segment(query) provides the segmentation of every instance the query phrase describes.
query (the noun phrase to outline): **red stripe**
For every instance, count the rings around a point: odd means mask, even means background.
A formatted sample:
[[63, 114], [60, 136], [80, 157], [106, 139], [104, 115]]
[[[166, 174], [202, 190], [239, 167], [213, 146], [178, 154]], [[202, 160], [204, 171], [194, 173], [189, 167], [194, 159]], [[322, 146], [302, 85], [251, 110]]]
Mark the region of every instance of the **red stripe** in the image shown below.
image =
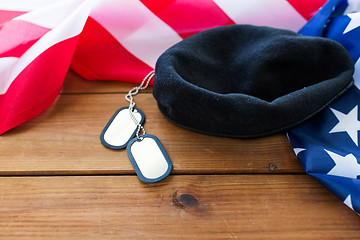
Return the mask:
[[321, 7], [325, 4], [327, 0], [287, 0], [303, 17], [307, 20], [311, 19], [316, 13], [319, 9]]
[[51, 29], [43, 27], [24, 21], [17, 20], [13, 20], [7, 22], [0, 26], [0, 57], [19, 57], [26, 51], [38, 40], [46, 33]]
[[153, 69], [134, 56], [129, 52], [105, 29], [101, 25], [91, 18], [88, 18], [83, 31], [80, 36], [79, 42], [72, 61], [71, 66], [77, 73], [89, 80], [113, 80], [140, 83], [145, 75]]
[[234, 24], [234, 22], [211, 0], [199, 0], [195, 1], [191, 0], [183, 0], [179, 1], [173, 0], [160, 1], [146, 0], [141, 0], [142, 3], [163, 21], [176, 31], [182, 38], [184, 38], [207, 29], [219, 26]]
[[33, 118], [41, 113], [49, 107], [59, 94], [75, 48], [79, 36], [71, 38], [54, 45], [41, 54], [18, 75], [4, 95], [0, 95], [0, 134], [1, 134]]
[[12, 11], [2, 10], [0, 10], [0, 24], [1, 24], [10, 20], [13, 18], [14, 18], [23, 14], [27, 12]]

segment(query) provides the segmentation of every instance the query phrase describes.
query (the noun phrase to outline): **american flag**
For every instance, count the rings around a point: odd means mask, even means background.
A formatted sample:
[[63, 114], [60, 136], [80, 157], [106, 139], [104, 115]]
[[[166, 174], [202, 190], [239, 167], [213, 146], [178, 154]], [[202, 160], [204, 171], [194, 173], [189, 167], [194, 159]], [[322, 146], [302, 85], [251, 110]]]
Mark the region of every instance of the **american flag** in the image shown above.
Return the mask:
[[139, 83], [145, 75], [153, 69], [156, 61], [162, 52], [177, 42], [193, 34], [212, 27], [234, 24], [244, 24], [265, 25], [298, 31], [316, 12], [324, 4], [325, 0], [254, 0], [248, 1], [228, 0], [59, 0], [0, 0], [0, 134], [38, 115], [51, 105], [60, 92], [67, 71], [70, 67], [82, 76], [90, 80], [113, 80]]
[[323, 8], [299, 31], [305, 35], [319, 36], [329, 38], [337, 41], [343, 45], [349, 52], [355, 64], [355, 72], [354, 74], [355, 86], [334, 102], [330, 106], [315, 117], [298, 127], [288, 132], [288, 137], [292, 145], [297, 156], [300, 160], [307, 173], [311, 175], [331, 191], [348, 206], [359, 214], [360, 210], [360, 161], [359, 134], [360, 126], [359, 115], [360, 91], [360, 1], [347, 0], [331, 0], [325, 4]]

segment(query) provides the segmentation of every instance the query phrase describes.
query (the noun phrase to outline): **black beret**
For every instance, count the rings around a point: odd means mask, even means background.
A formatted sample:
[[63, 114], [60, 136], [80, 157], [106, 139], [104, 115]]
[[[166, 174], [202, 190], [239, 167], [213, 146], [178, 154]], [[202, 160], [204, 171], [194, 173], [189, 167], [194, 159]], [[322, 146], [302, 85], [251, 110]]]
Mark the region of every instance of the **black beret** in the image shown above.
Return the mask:
[[247, 25], [233, 25], [211, 29], [194, 35], [171, 47], [160, 56], [156, 64], [153, 94], [163, 115], [176, 124], [185, 128], [212, 135], [246, 138], [263, 136], [288, 130], [313, 116], [352, 86], [353, 82], [354, 63], [345, 49], [337, 42], [324, 38], [304, 36], [291, 31], [280, 29]]

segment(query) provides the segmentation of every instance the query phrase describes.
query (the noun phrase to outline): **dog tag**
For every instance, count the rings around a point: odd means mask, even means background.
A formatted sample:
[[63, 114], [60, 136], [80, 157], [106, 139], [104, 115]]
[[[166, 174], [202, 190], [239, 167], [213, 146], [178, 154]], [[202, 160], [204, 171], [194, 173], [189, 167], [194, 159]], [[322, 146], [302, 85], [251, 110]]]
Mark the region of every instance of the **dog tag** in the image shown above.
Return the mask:
[[[130, 140], [134, 138], [138, 127], [131, 118], [130, 116], [128, 107], [123, 107], [116, 111], [104, 128], [100, 136], [100, 139], [103, 145], [109, 148], [114, 149], [121, 149], [125, 148]], [[133, 112], [135, 117], [140, 124], [144, 124], [143, 123], [145, 119], [145, 116], [141, 110], [135, 108]]]
[[140, 139], [135, 138], [130, 141], [127, 146], [127, 153], [132, 164], [140, 180], [144, 182], [151, 183], [160, 181], [167, 177], [170, 173], [172, 169], [172, 163], [167, 154], [164, 148], [157, 137], [149, 134], [139, 136]]

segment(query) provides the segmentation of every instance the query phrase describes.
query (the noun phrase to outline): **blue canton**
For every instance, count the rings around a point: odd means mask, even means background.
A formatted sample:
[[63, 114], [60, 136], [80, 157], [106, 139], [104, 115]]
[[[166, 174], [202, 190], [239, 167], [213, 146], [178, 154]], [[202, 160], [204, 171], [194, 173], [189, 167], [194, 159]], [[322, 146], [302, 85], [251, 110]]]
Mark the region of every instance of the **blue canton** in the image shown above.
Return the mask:
[[355, 73], [354, 75], [355, 85], [347, 92], [323, 111], [308, 121], [287, 133], [293, 148], [306, 172], [315, 178], [322, 184], [330, 190], [348, 206], [359, 214], [360, 212], [360, 156], [359, 137], [360, 123], [359, 119], [360, 97], [360, 61], [358, 61], [360, 54], [360, 9], [357, 4], [351, 1], [337, 0], [330, 0], [322, 8], [299, 32], [304, 35], [326, 37], [339, 42], [348, 50], [355, 64]]

